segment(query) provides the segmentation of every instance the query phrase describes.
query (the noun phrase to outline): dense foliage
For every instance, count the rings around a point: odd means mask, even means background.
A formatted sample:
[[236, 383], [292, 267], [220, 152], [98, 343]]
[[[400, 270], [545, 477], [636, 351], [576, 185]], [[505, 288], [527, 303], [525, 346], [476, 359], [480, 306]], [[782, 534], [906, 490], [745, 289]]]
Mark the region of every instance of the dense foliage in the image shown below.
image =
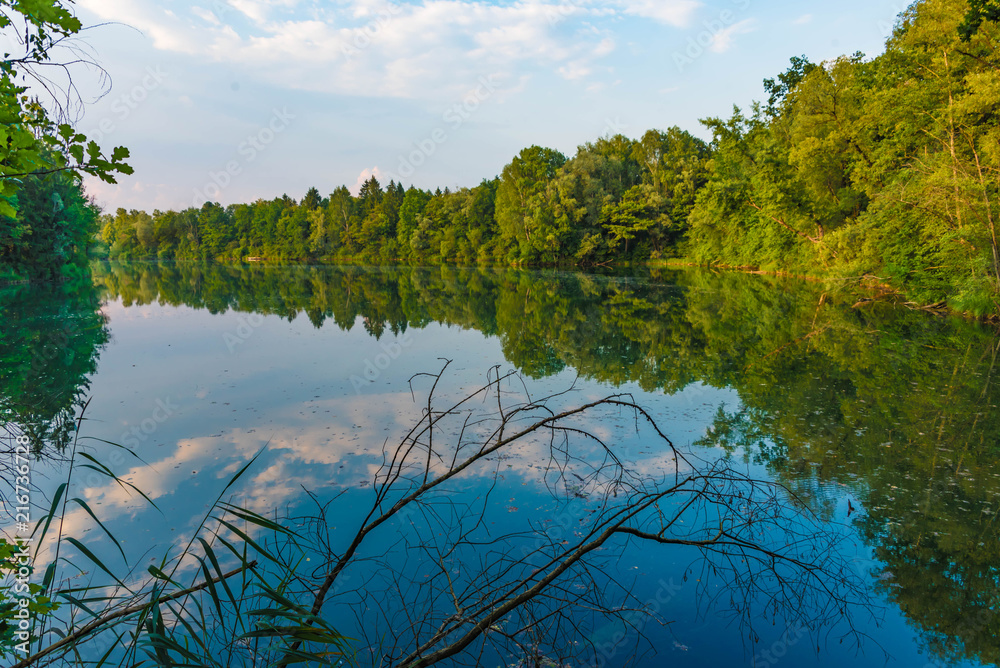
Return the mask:
[[[0, 63], [0, 281], [26, 278], [55, 279], [83, 265], [85, 251], [94, 236], [96, 211], [84, 197], [80, 179], [85, 173], [114, 184], [116, 173], [132, 174], [132, 169], [124, 161], [129, 154], [126, 148], [116, 147], [108, 157], [96, 142], [75, 131], [69, 122], [70, 110], [79, 100], [72, 76], [75, 69], [95, 65], [71, 47], [65, 49], [66, 62], [58, 60], [63, 43], [81, 31], [81, 22], [58, 0], [0, 0], [0, 33], [7, 47], [21, 52], [5, 52]], [[52, 96], [46, 105], [29, 94], [32, 85]], [[68, 78], [62, 85], [45, 71], [60, 71]]]
[[225, 207], [212, 203], [179, 212], [119, 211], [104, 217], [101, 235], [113, 258], [164, 257], [187, 259], [237, 259], [259, 257], [276, 260], [318, 260], [357, 259], [386, 262], [484, 263], [598, 263], [661, 254], [679, 239], [698, 188], [703, 184], [707, 145], [688, 133], [674, 127], [666, 132], [650, 131], [638, 142], [620, 135], [581, 146], [572, 160], [552, 149], [531, 147], [521, 152], [499, 177], [470, 188], [429, 192], [391, 182], [385, 188], [374, 176], [364, 183], [356, 197], [342, 186], [325, 198], [313, 187], [300, 202], [287, 197]]
[[44, 280], [66, 278], [84, 271], [87, 263], [87, 252], [98, 230], [99, 210], [86, 196], [78, 178], [64, 172], [39, 176], [33, 175], [23, 179], [17, 193], [12, 199], [18, 210], [13, 217], [0, 216], [0, 278], [6, 271], [9, 278], [25, 278]]
[[300, 203], [288, 198], [224, 207], [213, 203], [179, 212], [120, 211], [105, 218], [102, 235], [113, 257], [244, 258], [430, 263], [600, 264], [682, 256], [702, 264], [744, 267], [880, 283], [923, 303], [947, 302], [953, 308], [982, 315], [1000, 313], [1000, 249], [997, 242], [1000, 189], [1000, 59], [995, 55], [1000, 28], [995, 4], [962, 0], [919, 0], [901, 16], [884, 54], [869, 60], [858, 54], [818, 65], [796, 56], [788, 71], [764, 82], [768, 100], [730, 117], [703, 120], [713, 137], [710, 146], [680, 128], [648, 132], [637, 140], [617, 134], [580, 147], [573, 158], [537, 145], [521, 151], [496, 179], [456, 191], [430, 192], [369, 178], [356, 198], [342, 186], [325, 199], [313, 188]]
[[952, 308], [981, 314], [1000, 311], [1000, 253], [997, 241], [997, 199], [1000, 195], [1000, 61], [995, 52], [1000, 29], [989, 3], [954, 0], [920, 0], [903, 13], [883, 55], [868, 61], [859, 54], [816, 66], [796, 58], [788, 72], [768, 84], [770, 104], [755, 106], [748, 115], [736, 110], [731, 118], [705, 121], [714, 134], [710, 179], [689, 222], [690, 253], [697, 261], [844, 277], [866, 277], [888, 284], [925, 303], [947, 300]]

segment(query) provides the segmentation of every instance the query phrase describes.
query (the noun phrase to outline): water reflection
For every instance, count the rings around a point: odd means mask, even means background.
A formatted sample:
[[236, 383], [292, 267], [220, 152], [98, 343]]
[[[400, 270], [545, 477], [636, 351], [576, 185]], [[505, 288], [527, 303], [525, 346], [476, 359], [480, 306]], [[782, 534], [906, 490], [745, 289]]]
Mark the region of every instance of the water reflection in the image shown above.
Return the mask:
[[98, 355], [109, 337], [105, 316], [101, 313], [98, 290], [88, 283], [38, 287], [18, 286], [0, 290], [0, 312], [2, 319], [0, 330], [0, 415], [4, 421], [16, 423], [31, 440], [32, 447], [38, 453], [48, 444], [61, 452], [72, 437], [75, 416], [85, 401], [90, 382], [88, 377], [96, 371]]
[[[334, 381], [302, 368], [336, 364], [313, 348], [284, 367], [250, 363], [255, 345], [275, 345], [332, 321], [344, 333], [361, 328], [374, 339], [397, 342], [408, 332], [426, 332], [441, 347], [466, 345], [459, 332], [474, 329], [498, 343], [504, 357], [532, 378], [572, 375], [614, 386], [632, 383], [648, 393], [639, 403], [684, 390], [671, 418], [679, 422], [720, 399], [713, 389], [736, 391], [698, 444], [721, 447], [767, 469], [826, 517], [852, 522], [871, 547], [872, 559], [857, 562], [918, 629], [942, 666], [976, 658], [986, 664], [1000, 661], [1000, 620], [997, 616], [999, 533], [995, 518], [1000, 490], [1000, 416], [996, 378], [1000, 338], [995, 330], [956, 318], [939, 318], [887, 306], [853, 304], [810, 284], [751, 276], [697, 272], [652, 272], [637, 276], [599, 276], [568, 273], [442, 268], [406, 269], [104, 264], [96, 269], [96, 279], [109, 298], [138, 313], [149, 306], [161, 317], [173, 306], [235, 316], [203, 336], [218, 350], [240, 351], [240, 365], [214, 370], [219, 381], [197, 375], [200, 357], [188, 355], [189, 380], [145, 379], [136, 394], [173, 400], [184, 415], [216, 413], [227, 401], [242, 410], [226, 433], [185, 433], [169, 424], [149, 438], [179, 446], [161, 465], [174, 468], [148, 482], [163, 493], [203, 483], [184, 480], [181, 472], [218, 452], [238, 453], [242, 462], [273, 435], [266, 426], [278, 422], [284, 428], [271, 445], [305, 463], [344, 468], [360, 482], [370, 473], [357, 433], [403, 427], [412, 408], [404, 391], [389, 392], [377, 347], [337, 349], [348, 370]], [[289, 458], [276, 457], [256, 478], [260, 508], [289, 500], [298, 485]], [[89, 361], [64, 372], [78, 399], [102, 341], [93, 329]], [[429, 369], [419, 340], [414, 354], [393, 362], [392, 377]], [[5, 397], [22, 397], [21, 406], [38, 404], [7, 374]], [[152, 408], [126, 407], [135, 427]], [[49, 408], [34, 414], [56, 425], [58, 412]], [[10, 309], [16, 323], [32, 312], [23, 306]], [[289, 388], [288, 373], [302, 375], [301, 389]], [[350, 384], [349, 376], [364, 378], [366, 385]], [[322, 476], [305, 482], [322, 486]], [[521, 473], [530, 476], [533, 460]]]

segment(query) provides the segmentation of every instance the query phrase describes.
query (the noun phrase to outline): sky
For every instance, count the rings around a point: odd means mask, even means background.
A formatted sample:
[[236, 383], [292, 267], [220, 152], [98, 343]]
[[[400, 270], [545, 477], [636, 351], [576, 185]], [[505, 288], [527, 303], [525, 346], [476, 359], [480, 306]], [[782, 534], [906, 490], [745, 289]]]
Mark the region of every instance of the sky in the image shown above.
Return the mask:
[[904, 3], [865, 0], [493, 0], [76, 0], [75, 10], [87, 29], [81, 37], [109, 76], [110, 88], [101, 96], [98, 76], [83, 70], [75, 76], [88, 104], [77, 128], [106, 147], [128, 146], [135, 173], [112, 185], [89, 179], [86, 188], [103, 208], [180, 209], [212, 201], [229, 204], [288, 195], [299, 200], [311, 186], [326, 195], [342, 184], [355, 191], [368, 176], [424, 188], [467, 187], [496, 176], [521, 149], [533, 145], [552, 147], [572, 157], [579, 145], [618, 132], [637, 139], [648, 129], [679, 126], [709, 140], [698, 119], [730, 114], [734, 104], [743, 107], [764, 96], [761, 80], [786, 70], [790, 56], [805, 55], [816, 63], [859, 51], [878, 55]]

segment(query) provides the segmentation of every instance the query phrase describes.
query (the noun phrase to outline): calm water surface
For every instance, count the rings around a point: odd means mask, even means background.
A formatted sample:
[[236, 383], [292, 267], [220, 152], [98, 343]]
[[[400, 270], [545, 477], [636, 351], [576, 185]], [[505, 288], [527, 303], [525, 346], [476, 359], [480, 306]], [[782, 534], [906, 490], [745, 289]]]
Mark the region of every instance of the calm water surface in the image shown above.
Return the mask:
[[[998, 331], [956, 318], [939, 318], [886, 305], [857, 304], [804, 283], [695, 271], [612, 276], [524, 271], [108, 264], [96, 267], [97, 290], [65, 294], [9, 289], [2, 297], [0, 401], [10, 416], [54, 452], [67, 440], [79, 400], [89, 397], [85, 435], [130, 446], [147, 462], [142, 465], [94, 442], [91, 451], [155, 500], [162, 514], [115, 485], [86, 476], [77, 491], [101, 513], [135, 564], [159, 559], [169, 545], [186, 539], [228, 477], [264, 449], [237, 490], [236, 500], [262, 513], [308, 506], [304, 488], [327, 500], [343, 492], [333, 523], [348, 532], [358, 521], [350, 512], [371, 499], [371, 481], [387, 439], [394, 443], [420, 418], [423, 387], [411, 393], [410, 378], [450, 362], [440, 392], [453, 397], [482, 384], [493, 366], [520, 371], [532, 396], [574, 389], [558, 401], [569, 406], [625, 391], [650, 410], [674, 444], [708, 458], [729, 457], [744, 470], [787, 485], [846, 539], [844, 556], [867, 582], [874, 610], [847, 609], [831, 634], [815, 638], [761, 616], [752, 635], [732, 615], [723, 583], [700, 584], [695, 552], [627, 544], [608, 557], [610, 576], [646, 598], [667, 586], [669, 599], [661, 613], [668, 625], [643, 621], [626, 630], [620, 624], [579, 619], [580, 635], [598, 646], [645, 639], [637, 666], [736, 666], [755, 665], [820, 666], [981, 666], [1000, 661], [998, 602], [1000, 457]], [[498, 532], [560, 515], [566, 505], [545, 484], [546, 453], [529, 449], [504, 462], [486, 517]], [[636, 438], [625, 416], [611, 414], [585, 427], [619, 444], [635, 471], [654, 474], [671, 466], [665, 444]], [[106, 539], [77, 512], [67, 528], [101, 554], [114, 554]], [[346, 635], [368, 618], [357, 600], [348, 614], [330, 610]], [[860, 646], [839, 639], [850, 623], [874, 638]], [[463, 493], [474, 499], [493, 479], [467, 481]], [[378, 546], [389, 545], [404, 527], [394, 525]], [[607, 666], [623, 665], [624, 653], [609, 652]], [[41, 472], [59, 480], [58, 464]], [[417, 578], [426, 563], [407, 564]]]

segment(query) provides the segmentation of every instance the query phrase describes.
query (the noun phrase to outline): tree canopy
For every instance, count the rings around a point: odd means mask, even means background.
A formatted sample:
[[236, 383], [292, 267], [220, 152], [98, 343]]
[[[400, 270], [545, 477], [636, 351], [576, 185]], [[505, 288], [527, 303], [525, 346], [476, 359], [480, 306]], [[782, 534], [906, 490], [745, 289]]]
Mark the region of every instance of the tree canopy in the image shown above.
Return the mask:
[[945, 303], [953, 309], [978, 315], [1000, 316], [1000, 248], [997, 229], [1000, 192], [1000, 65], [994, 45], [1000, 37], [996, 0], [919, 0], [902, 14], [883, 54], [873, 59], [858, 53], [818, 64], [796, 55], [785, 72], [764, 81], [765, 102], [702, 122], [712, 138], [709, 144], [679, 127], [648, 131], [637, 139], [614, 134], [580, 146], [572, 157], [552, 148], [533, 146], [520, 151], [497, 177], [470, 188], [423, 190], [369, 177], [356, 196], [342, 186], [325, 198], [313, 187], [300, 203], [286, 196], [269, 201], [168, 212], [121, 211], [102, 220], [102, 235], [113, 257], [157, 257], [235, 260], [250, 256], [278, 260], [589, 266], [675, 258], [704, 265], [752, 268], [878, 286], [923, 304]]
[[[116, 147], [107, 155], [98, 144], [74, 129], [70, 112], [75, 91], [72, 83], [61, 88], [39, 70], [45, 67], [60, 68], [71, 83], [75, 66], [94, 63], [80, 63], [77, 55], [64, 62], [59, 59], [62, 44], [80, 33], [82, 25], [60, 0], [0, 0], [0, 30], [7, 44], [20, 46], [19, 53], [5, 52], [0, 63], [0, 275], [52, 278], [80, 257], [79, 247], [85, 248], [93, 234], [93, 214], [85, 202], [79, 180], [84, 173], [114, 184], [116, 174], [132, 174], [132, 168], [125, 162], [130, 153], [123, 147]], [[48, 105], [32, 94], [36, 86], [52, 95]], [[52, 210], [41, 214], [38, 202], [50, 201]]]

